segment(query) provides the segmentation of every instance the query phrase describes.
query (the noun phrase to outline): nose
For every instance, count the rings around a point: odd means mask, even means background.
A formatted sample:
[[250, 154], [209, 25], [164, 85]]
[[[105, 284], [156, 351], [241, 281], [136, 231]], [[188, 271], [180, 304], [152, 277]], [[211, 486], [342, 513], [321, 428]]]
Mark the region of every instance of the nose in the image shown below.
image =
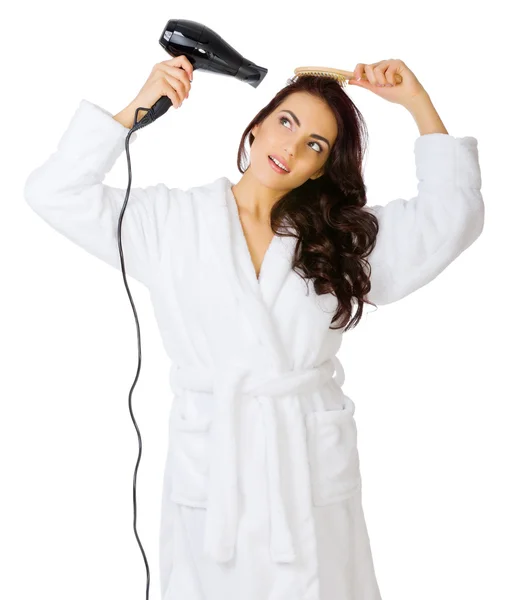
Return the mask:
[[295, 146], [293, 140], [289, 139], [287, 140], [286, 141], [286, 146], [283, 146], [284, 150], [288, 155], [290, 157], [294, 157], [295, 155]]

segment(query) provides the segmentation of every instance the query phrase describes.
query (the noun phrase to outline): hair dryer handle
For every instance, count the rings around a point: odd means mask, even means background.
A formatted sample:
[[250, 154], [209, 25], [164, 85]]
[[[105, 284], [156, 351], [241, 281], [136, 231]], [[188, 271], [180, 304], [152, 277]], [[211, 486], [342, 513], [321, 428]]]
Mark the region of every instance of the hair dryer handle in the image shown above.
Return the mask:
[[132, 131], [136, 131], [139, 129], [152, 123], [168, 111], [172, 104], [172, 102], [168, 96], [161, 96], [149, 110], [145, 108], [143, 109], [149, 111], [133, 126]]
[[153, 121], [160, 117], [168, 111], [172, 104], [171, 99], [167, 96], [163, 96], [152, 106], [151, 110], [153, 111]]

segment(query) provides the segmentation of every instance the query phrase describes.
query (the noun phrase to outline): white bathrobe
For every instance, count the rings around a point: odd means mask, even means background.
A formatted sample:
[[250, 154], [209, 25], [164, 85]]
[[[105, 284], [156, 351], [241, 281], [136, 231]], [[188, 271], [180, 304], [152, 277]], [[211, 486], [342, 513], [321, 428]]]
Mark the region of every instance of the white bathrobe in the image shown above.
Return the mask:
[[[290, 267], [295, 238], [273, 236], [257, 280], [228, 177], [221, 177], [210, 183], [184, 190], [162, 184], [132, 189], [123, 219], [122, 242], [126, 273], [148, 287], [164, 345], [171, 361], [169, 446], [163, 482], [160, 548], [160, 576], [162, 600], [380, 600], [361, 499], [361, 482], [354, 403], [342, 390], [344, 371], [337, 357], [343, 331], [328, 329], [337, 304], [334, 295], [318, 295]], [[414, 147], [419, 194], [408, 200], [396, 199], [383, 206], [364, 207], [376, 214], [381, 224], [376, 246], [369, 259], [372, 269], [372, 287], [368, 299], [378, 305], [394, 302], [429, 283], [478, 238], [484, 226], [484, 212], [476, 138], [433, 133], [417, 137]], [[44, 221], [79, 246], [121, 271], [116, 228], [127, 190], [103, 185], [103, 180], [124, 150], [128, 129], [114, 120], [109, 112], [83, 99], [53, 154], [29, 176], [24, 191], [27, 203]]]

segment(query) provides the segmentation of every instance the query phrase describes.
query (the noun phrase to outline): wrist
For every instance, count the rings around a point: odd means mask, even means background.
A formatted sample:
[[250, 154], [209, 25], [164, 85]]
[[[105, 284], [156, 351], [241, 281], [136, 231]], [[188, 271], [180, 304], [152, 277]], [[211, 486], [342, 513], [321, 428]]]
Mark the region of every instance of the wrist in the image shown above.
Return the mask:
[[[131, 104], [125, 108], [113, 117], [113, 118], [121, 124], [128, 129], [130, 129], [133, 127], [135, 120], [135, 112], [137, 107], [135, 107]], [[139, 120], [143, 116], [140, 111], [139, 116]]]
[[419, 129], [420, 135], [432, 133], [441, 133], [448, 134], [448, 133], [427, 92], [423, 91], [408, 101], [404, 106], [410, 113], [413, 117]]
[[419, 110], [423, 110], [427, 107], [432, 106], [432, 102], [430, 97], [426, 90], [423, 87], [422, 90], [409, 99], [402, 104], [408, 111], [412, 113]]

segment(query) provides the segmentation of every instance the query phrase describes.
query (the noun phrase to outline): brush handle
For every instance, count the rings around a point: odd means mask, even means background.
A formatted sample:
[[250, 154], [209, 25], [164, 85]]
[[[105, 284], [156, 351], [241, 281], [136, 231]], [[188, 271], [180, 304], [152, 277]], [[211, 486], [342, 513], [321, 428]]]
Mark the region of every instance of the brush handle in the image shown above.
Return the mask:
[[[340, 73], [344, 75], [347, 80], [349, 79], [353, 79], [354, 77], [354, 73], [349, 71], [340, 71]], [[394, 78], [396, 83], [398, 84], [402, 82], [402, 76], [396, 73]], [[365, 73], [362, 74], [362, 79], [368, 80], [368, 79]]]
[[[319, 67], [310, 66], [306, 67], [299, 67], [294, 70], [295, 75], [311, 73], [314, 74], [322, 74], [340, 77], [342, 77], [347, 81], [354, 78], [354, 72], [350, 71], [337, 69], [329, 67]], [[399, 74], [395, 74], [395, 82], [398, 84], [402, 82], [402, 78]], [[363, 73], [362, 78], [368, 80], [368, 79], [365, 73]]]

